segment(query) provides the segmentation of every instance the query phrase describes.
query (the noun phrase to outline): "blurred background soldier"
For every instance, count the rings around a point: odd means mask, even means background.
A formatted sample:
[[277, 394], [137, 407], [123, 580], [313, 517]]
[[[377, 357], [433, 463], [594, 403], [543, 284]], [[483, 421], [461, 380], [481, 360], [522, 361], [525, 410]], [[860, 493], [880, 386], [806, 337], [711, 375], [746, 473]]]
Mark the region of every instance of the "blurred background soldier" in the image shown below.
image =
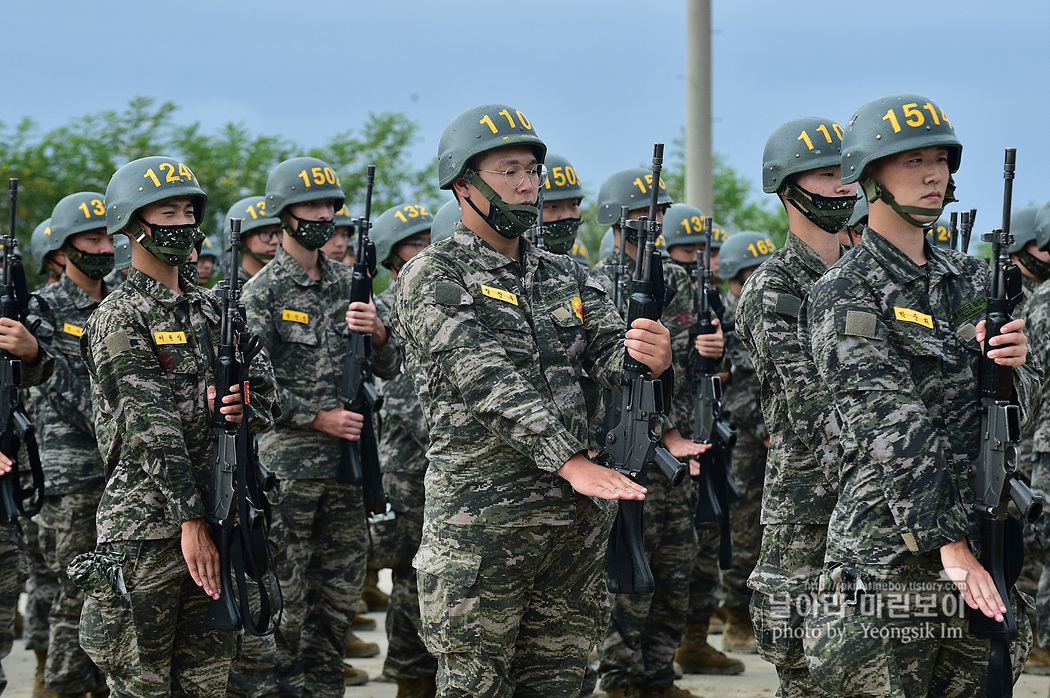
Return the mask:
[[223, 238], [226, 242], [224, 249], [229, 250], [230, 230], [230, 218], [242, 218], [242, 245], [239, 278], [243, 281], [247, 281], [273, 260], [284, 236], [280, 220], [275, 216], [267, 214], [265, 196], [250, 196], [235, 203], [231, 206], [224, 220]]

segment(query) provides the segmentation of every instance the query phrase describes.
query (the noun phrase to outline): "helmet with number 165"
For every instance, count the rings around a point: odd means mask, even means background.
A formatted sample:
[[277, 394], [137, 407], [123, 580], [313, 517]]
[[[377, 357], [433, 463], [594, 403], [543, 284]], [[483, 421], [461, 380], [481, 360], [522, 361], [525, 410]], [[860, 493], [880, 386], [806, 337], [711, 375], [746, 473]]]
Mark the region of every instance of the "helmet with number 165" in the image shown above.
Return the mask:
[[724, 280], [729, 280], [734, 278], [742, 271], [752, 267], [756, 267], [771, 257], [775, 250], [775, 245], [770, 237], [764, 233], [749, 231], [742, 231], [728, 237], [720, 251], [718, 277]]
[[376, 259], [386, 267], [400, 267], [396, 260], [391, 259], [395, 247], [402, 241], [415, 235], [430, 231], [435, 217], [422, 205], [406, 203], [386, 210], [375, 220], [370, 237], [376, 247]]
[[208, 198], [191, 170], [183, 163], [167, 156], [151, 156], [127, 163], [117, 170], [111, 178], [105, 194], [106, 218], [106, 227], [108, 234], [112, 235], [122, 231], [132, 222], [137, 211], [150, 204], [176, 197], [191, 197], [196, 225], [200, 225]]
[[530, 121], [522, 112], [504, 104], [486, 104], [463, 111], [451, 120], [442, 134], [438, 149], [438, 164], [439, 188], [449, 190], [457, 179], [463, 176], [471, 159], [477, 155], [498, 148], [514, 145], [525, 145], [532, 148], [538, 162], [544, 163], [547, 147], [536, 134]]

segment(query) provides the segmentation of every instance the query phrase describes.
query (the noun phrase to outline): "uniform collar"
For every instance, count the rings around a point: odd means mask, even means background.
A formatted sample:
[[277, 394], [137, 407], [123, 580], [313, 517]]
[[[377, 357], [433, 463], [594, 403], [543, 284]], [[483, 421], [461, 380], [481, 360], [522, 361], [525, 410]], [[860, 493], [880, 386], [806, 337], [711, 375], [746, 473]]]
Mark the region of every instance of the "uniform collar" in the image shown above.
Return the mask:
[[916, 281], [929, 275], [931, 286], [936, 285], [942, 276], [958, 276], [964, 273], [957, 260], [945, 250], [930, 244], [929, 239], [924, 237], [923, 243], [927, 264], [922, 266], [918, 265], [905, 254], [869, 227], [865, 227], [860, 245], [872, 251], [876, 259], [882, 263], [889, 276], [901, 285]]
[[[71, 279], [67, 275], [63, 274], [59, 280], [54, 286], [58, 294], [62, 295], [69, 305], [78, 310], [94, 309], [99, 303], [91, 297], [77, 284]], [[104, 293], [108, 293], [110, 289], [103, 283]]]
[[[459, 221], [456, 225], [453, 235], [457, 243], [466, 246], [471, 252], [473, 257], [472, 261], [477, 263], [482, 270], [489, 271], [518, 263], [517, 261], [498, 252], [490, 245]], [[526, 261], [528, 245], [523, 245], [522, 263]]]
[[283, 274], [299, 286], [306, 287], [313, 285], [318, 285], [326, 287], [336, 282], [333, 266], [335, 263], [330, 260], [324, 252], [318, 250], [318, 263], [321, 274], [321, 279], [317, 280], [312, 279], [301, 265], [283, 247], [279, 246], [275, 258], [264, 269], [275, 265], [275, 273]]
[[[802, 264], [818, 277], [822, 275], [829, 269], [829, 265], [813, 249], [794, 233], [789, 231], [785, 245], [785, 249], [787, 249], [796, 256]], [[840, 260], [843, 255], [843, 251], [840, 246]]]
[[153, 299], [166, 308], [173, 308], [184, 303], [200, 307], [207, 318], [214, 324], [219, 320], [219, 315], [211, 301], [214, 297], [211, 292], [193, 284], [189, 284], [181, 295], [155, 279], [137, 269], [132, 266], [125, 283], [129, 283], [143, 294]]

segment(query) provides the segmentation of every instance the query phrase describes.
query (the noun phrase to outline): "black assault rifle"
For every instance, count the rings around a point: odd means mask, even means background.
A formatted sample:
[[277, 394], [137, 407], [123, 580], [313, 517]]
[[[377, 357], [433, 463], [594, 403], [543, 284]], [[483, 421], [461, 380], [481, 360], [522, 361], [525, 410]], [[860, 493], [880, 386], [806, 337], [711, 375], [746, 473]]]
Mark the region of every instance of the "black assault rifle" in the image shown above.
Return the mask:
[[[44, 494], [44, 479], [38, 452], [35, 428], [25, 412], [22, 385], [23, 381], [21, 360], [13, 354], [0, 349], [0, 452], [15, 461], [11, 471], [0, 478], [0, 522], [7, 523], [15, 522], [19, 513], [29, 518], [40, 511]], [[29, 296], [23, 267], [16, 251], [18, 243], [15, 233], [18, 178], [10, 178], [10, 214], [8, 235], [0, 238], [3, 257], [2, 285], [0, 289], [0, 316], [24, 323], [27, 315]], [[32, 485], [23, 488], [17, 458], [20, 445], [25, 442], [31, 474]]]
[[[701, 466], [700, 475], [694, 479], [699, 484], [699, 498], [695, 516], [696, 523], [720, 523], [719, 568], [726, 569], [730, 568], [732, 556], [731, 528], [729, 518], [729, 505], [743, 497], [731, 473], [731, 453], [736, 441], [736, 430], [722, 406], [723, 396], [721, 380], [717, 373], [719, 360], [703, 357], [697, 353], [694, 357], [697, 363], [693, 381], [694, 411], [692, 425], [692, 440], [697, 443], [711, 444], [711, 448], [699, 456]], [[706, 241], [703, 252], [698, 251], [697, 267], [695, 274], [697, 282], [698, 310], [693, 336], [715, 334], [717, 329], [712, 322], [721, 305], [721, 300], [711, 283], [710, 252], [712, 246], [713, 218], [704, 217]]]
[[[360, 441], [343, 440], [341, 444], [340, 460], [336, 478], [339, 483], [362, 486], [366, 511], [371, 514], [382, 514], [387, 509], [383, 490], [378, 451], [378, 443], [375, 423], [382, 405], [382, 398], [373, 382], [373, 351], [371, 334], [351, 331], [348, 350], [338, 388], [340, 401], [345, 409], [362, 414], [364, 422]], [[355, 260], [351, 285], [350, 302], [368, 303], [372, 296], [372, 279], [376, 270], [376, 258], [375, 245], [369, 240], [371, 202], [375, 175], [375, 165], [368, 165], [365, 216], [352, 220], [356, 235]]]
[[[611, 274], [613, 285], [613, 299], [617, 312], [623, 317], [626, 309], [627, 287], [630, 271], [626, 263], [625, 243], [626, 237], [626, 223], [629, 210], [627, 206], [622, 206], [619, 222], [621, 234], [621, 240], [617, 254], [618, 258], [616, 263], [605, 265], [605, 271]], [[604, 401], [605, 411], [603, 421], [599, 427], [597, 435], [599, 444], [605, 443], [609, 432], [620, 420], [621, 395], [619, 390], [607, 389], [604, 393]], [[639, 249], [638, 255], [645, 250]]]
[[986, 335], [978, 372], [981, 422], [980, 434], [981, 442], [978, 460], [971, 471], [970, 480], [975, 496], [973, 511], [981, 517], [981, 563], [993, 578], [998, 592], [1007, 608], [1001, 622], [975, 611], [970, 612], [969, 630], [978, 638], [991, 640], [986, 695], [995, 698], [1012, 695], [1013, 681], [1008, 643], [1018, 638], [1017, 624], [1010, 604], [1010, 590], [1019, 576], [1023, 563], [1022, 523], [1010, 514], [1007, 507], [1012, 500], [1025, 522], [1034, 523], [1042, 515], [1043, 501], [1021, 479], [1016, 469], [1019, 456], [1020, 426], [1020, 408], [1012, 402], [1013, 368], [997, 364], [986, 356], [991, 349], [990, 339], [1001, 334], [1002, 327], [1010, 321], [1011, 299], [1010, 289], [1019, 283], [1019, 270], [1012, 264], [1007, 249], [1013, 240], [1010, 230], [1011, 201], [1015, 164], [1015, 149], [1006, 149], [1004, 172], [1004, 204], [1002, 228], [982, 235], [982, 240], [992, 244], [992, 277], [985, 320]]
[[537, 206], [538, 210], [536, 223], [526, 232], [526, 236], [537, 249], [545, 250], [547, 248], [545, 240], [545, 232], [543, 226], [543, 208], [544, 190], [547, 182], [539, 187], [537, 198]]
[[[670, 404], [673, 374], [671, 370], [655, 380], [649, 377], [649, 368], [625, 352], [619, 422], [606, 435], [605, 465], [634, 480], [646, 466], [654, 466], [676, 487], [684, 481], [686, 469], [659, 443], [663, 432], [662, 418]], [[638, 231], [638, 250], [628, 303], [627, 326], [640, 317], [659, 321], [665, 300], [660, 253], [655, 248], [655, 241], [662, 229], [657, 221], [659, 182], [662, 165], [663, 143], [654, 146], [652, 192], [649, 217], [627, 222], [627, 226]], [[642, 531], [643, 500], [619, 500], [619, 510], [612, 529], [607, 558], [608, 588], [611, 593], [651, 593], [656, 585], [645, 554]], [[621, 247], [625, 244], [626, 235], [621, 236]]]
[[[251, 416], [249, 366], [261, 349], [261, 339], [248, 333], [244, 307], [240, 302], [241, 291], [238, 258], [241, 247], [241, 218], [231, 218], [231, 246], [226, 279], [219, 283], [216, 292], [222, 303], [220, 334], [215, 367], [216, 396], [211, 422], [214, 445], [212, 472], [205, 490], [206, 519], [220, 555], [221, 597], [210, 603], [206, 618], [206, 629], [241, 630], [257, 636], [270, 634], [279, 626], [283, 603], [279, 582], [274, 571], [268, 536], [272, 511], [264, 492], [273, 485], [273, 476], [258, 460], [248, 425]], [[240, 385], [244, 412], [240, 424], [229, 422], [221, 412], [221, 399], [232, 385]], [[255, 584], [255, 593], [250, 593], [249, 579]], [[258, 614], [251, 612], [254, 605], [258, 606]]]

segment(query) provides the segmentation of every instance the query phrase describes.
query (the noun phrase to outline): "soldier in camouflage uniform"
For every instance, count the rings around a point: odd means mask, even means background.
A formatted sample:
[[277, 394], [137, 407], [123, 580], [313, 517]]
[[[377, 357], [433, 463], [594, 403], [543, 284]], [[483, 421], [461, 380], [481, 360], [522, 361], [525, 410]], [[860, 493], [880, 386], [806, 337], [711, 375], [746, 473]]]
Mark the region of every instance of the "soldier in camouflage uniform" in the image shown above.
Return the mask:
[[[108, 477], [96, 515], [97, 551], [78, 556], [66, 571], [87, 594], [80, 623], [80, 643], [90, 658], [105, 672], [112, 696], [222, 695], [235, 640], [233, 632], [205, 630], [205, 617], [211, 600], [235, 590], [220, 587], [219, 555], [206, 524], [203, 490], [211, 473], [211, 422], [215, 401], [228, 420], [239, 422], [243, 415], [239, 386], [211, 386], [222, 307], [213, 295], [179, 278], [179, 266], [188, 259], [201, 236], [198, 225], [207, 199], [188, 166], [174, 159], [158, 156], [132, 161], [115, 172], [106, 193], [106, 228], [111, 235], [123, 231], [132, 239], [132, 267], [126, 282], [108, 296], [90, 316], [80, 339], [81, 355], [90, 373], [97, 438]], [[251, 364], [252, 429], [272, 427], [276, 396], [272, 372], [264, 358]]]
[[[371, 304], [352, 304], [349, 324], [346, 320], [352, 270], [321, 255], [319, 248], [333, 236], [333, 213], [344, 205], [344, 193], [332, 168], [314, 157], [285, 160], [270, 171], [266, 193], [266, 213], [280, 218], [285, 233], [275, 258], [245, 285], [243, 296], [249, 327], [262, 338], [263, 352], [273, 362], [283, 413], [274, 431], [259, 438], [260, 457], [277, 473], [280, 488], [271, 533], [285, 605], [282, 624], [276, 631], [275, 675], [281, 693], [341, 696], [344, 689], [343, 659], [348, 629], [361, 593], [367, 553], [367, 533], [362, 489], [336, 481], [341, 439], [359, 440], [363, 416], [344, 409], [338, 398], [338, 384], [351, 330], [373, 333], [376, 374], [390, 378], [397, 369], [397, 353], [382, 351], [387, 335]], [[237, 682], [268, 682], [240, 662], [258, 662], [266, 649], [264, 640], [245, 637], [234, 670]]]
[[351, 241], [356, 239], [353, 228], [353, 219], [350, 214], [348, 208], [345, 204], [336, 211], [334, 219], [335, 225], [335, 231], [331, 239], [321, 247], [321, 251], [331, 260], [345, 265], [352, 266], [355, 259], [355, 251]]
[[[820, 597], [806, 619], [803, 643], [811, 675], [817, 684], [840, 695], [982, 695], [988, 672], [989, 642], [970, 635], [954, 582], [969, 608], [1000, 621], [1013, 599], [1001, 599], [990, 576], [967, 545], [978, 540], [978, 526], [970, 507], [974, 497], [967, 470], [978, 457], [980, 422], [975, 367], [984, 335], [982, 301], [989, 292], [990, 272], [984, 261], [931, 245], [922, 232], [954, 198], [952, 174], [958, 169], [962, 148], [944, 111], [923, 96], [903, 94], [880, 98], [858, 108], [842, 141], [843, 183], [859, 182], [869, 202], [869, 224], [856, 248], [811, 287], [806, 325], [799, 334], [809, 339], [819, 376], [827, 384], [843, 424], [837, 500], [830, 519]], [[1023, 319], [1015, 319], [993, 340], [988, 357], [1013, 369], [1015, 394], [1026, 421], [1038, 387], [1038, 371], [1025, 363], [1027, 351]], [[1026, 615], [1015, 607], [1019, 636], [1011, 646], [1016, 680], [1032, 642]]]
[[114, 266], [113, 271], [106, 275], [103, 280], [109, 290], [113, 290], [125, 281], [131, 265], [131, 247], [129, 238], [123, 234], [118, 234], [113, 236], [114, 254]]
[[284, 236], [278, 217], [267, 214], [265, 196], [249, 196], [233, 204], [224, 218], [223, 239], [228, 248], [231, 233], [230, 218], [242, 218], [242, 246], [239, 277], [242, 281], [247, 281], [273, 260]]
[[[611, 621], [605, 638], [599, 649], [599, 672], [603, 689], [611, 697], [647, 694], [688, 697], [694, 694], [674, 686], [674, 654], [682, 639], [689, 605], [689, 583], [697, 542], [694, 515], [696, 500], [691, 486], [674, 487], [657, 472], [643, 471], [638, 480], [648, 488], [644, 520], [644, 548], [655, 578], [654, 594], [621, 594], [612, 596]], [[690, 340], [696, 296], [693, 282], [682, 267], [668, 260], [663, 265], [665, 283], [676, 291], [673, 300], [664, 308], [662, 322], [669, 328], [674, 356], [675, 381], [674, 402], [664, 425], [663, 442], [672, 455], [690, 463], [693, 474], [699, 474], [698, 456], [709, 447], [687, 439], [692, 418], [692, 375], [695, 368]], [[619, 221], [622, 206], [628, 206], [628, 221], [648, 215], [653, 173], [641, 168], [630, 168], [613, 174], [602, 184], [598, 196], [598, 223], [612, 225], [616, 248], [624, 244], [628, 265], [632, 270], [637, 252], [637, 234], [633, 230], [621, 231]], [[718, 359], [723, 353], [721, 329], [715, 334], [701, 338], [709, 344], [704, 354]], [[663, 221], [663, 210], [672, 203], [661, 180], [658, 220]]]
[[66, 577], [65, 568], [77, 555], [95, 550], [95, 514], [102, 494], [105, 472], [97, 444], [91, 413], [91, 392], [88, 372], [80, 357], [79, 344], [87, 319], [110, 290], [101, 279], [114, 269], [113, 240], [106, 234], [104, 194], [81, 192], [62, 198], [52, 212], [50, 240], [55, 249], [56, 261], [65, 268], [59, 280], [34, 294], [28, 317], [40, 341], [48, 346], [55, 358], [55, 372], [48, 384], [34, 389], [35, 419], [38, 428], [41, 460], [45, 465], [45, 497], [37, 521], [47, 564], [60, 586], [50, 608], [48, 654], [45, 670], [45, 685], [50, 692], [62, 695], [93, 691], [106, 685], [104, 676], [79, 646], [78, 631], [84, 594]]
[[[428, 429], [410, 374], [408, 370], [381, 384], [383, 428], [379, 445], [384, 491], [394, 515], [392, 520], [374, 522], [371, 529], [375, 552], [371, 565], [391, 568], [392, 588], [386, 619], [388, 646], [383, 672], [385, 676], [397, 681], [399, 698], [434, 696], [436, 688], [437, 660], [428, 652], [419, 635], [419, 601], [416, 575], [412, 563], [422, 537], [424, 502], [424, 475], [427, 469]], [[393, 331], [395, 323], [395, 297], [400, 272], [404, 264], [429, 244], [433, 218], [423, 205], [403, 204], [387, 210], [375, 221], [372, 234], [378, 261], [390, 270], [391, 283], [375, 300], [377, 315], [389, 332], [388, 349], [400, 351], [401, 341]]]
[[797, 336], [800, 307], [811, 286], [842, 254], [838, 233], [847, 223], [854, 204], [855, 184], [842, 185], [840, 173], [840, 126], [823, 117], [805, 117], [782, 124], [768, 137], [763, 156], [763, 190], [777, 195], [786, 211], [790, 226], [786, 244], [759, 267], [743, 286], [737, 312], [736, 330], [747, 349], [759, 383], [763, 417], [770, 439], [766, 459], [761, 511], [762, 537], [758, 560], [748, 583], [753, 590], [751, 613], [759, 654], [776, 666], [780, 682], [779, 697], [792, 698], [826, 695], [810, 679], [802, 651], [801, 632], [803, 617], [791, 600], [810, 597], [811, 583], [823, 565], [827, 523], [837, 496], [825, 473], [832, 468], [838, 441], [829, 423], [833, 410], [829, 392], [813, 378], [814, 366], [807, 346], [800, 345]]
[[617, 386], [626, 349], [660, 376], [671, 362], [667, 329], [655, 321], [637, 320], [624, 341], [624, 326], [604, 291], [569, 257], [538, 250], [520, 236], [536, 221], [536, 202], [546, 148], [522, 112], [497, 104], [472, 108], [452, 119], [439, 144], [439, 185], [455, 192], [463, 215], [452, 237], [428, 247], [401, 269], [396, 298], [396, 329], [414, 366], [430, 431], [423, 538], [415, 559], [422, 607], [420, 632], [428, 648], [438, 657], [439, 696], [576, 696], [581, 689], [587, 653], [604, 630], [604, 560], [613, 511], [602, 499], [643, 498], [644, 488], [614, 471], [586, 459], [588, 417], [581, 384], [587, 376], [607, 387]]
[[32, 234], [30, 242], [30, 249], [31, 257], [38, 263], [38, 273], [45, 275], [41, 287], [58, 281], [63, 271], [63, 265], [57, 261], [56, 248], [52, 244], [51, 218], [49, 218], [37, 225]]

